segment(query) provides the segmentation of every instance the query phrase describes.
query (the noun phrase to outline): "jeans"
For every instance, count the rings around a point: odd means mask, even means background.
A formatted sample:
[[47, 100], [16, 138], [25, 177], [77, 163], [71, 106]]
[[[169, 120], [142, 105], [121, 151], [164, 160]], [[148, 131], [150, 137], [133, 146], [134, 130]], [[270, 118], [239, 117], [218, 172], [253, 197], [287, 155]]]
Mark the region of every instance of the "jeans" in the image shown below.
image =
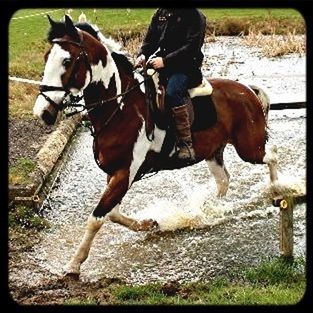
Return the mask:
[[189, 81], [187, 75], [180, 73], [176, 73], [178, 74], [174, 74], [169, 77], [166, 89], [166, 103], [170, 108], [175, 107], [181, 106], [185, 104], [185, 99], [188, 95], [188, 90], [187, 92]]

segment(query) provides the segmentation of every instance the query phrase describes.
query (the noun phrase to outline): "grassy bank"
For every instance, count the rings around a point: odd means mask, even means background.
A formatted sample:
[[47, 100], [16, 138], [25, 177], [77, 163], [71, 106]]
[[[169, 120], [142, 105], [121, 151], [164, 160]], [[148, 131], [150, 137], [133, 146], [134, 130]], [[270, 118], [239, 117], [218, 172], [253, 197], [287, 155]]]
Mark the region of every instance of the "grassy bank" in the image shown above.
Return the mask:
[[[9, 75], [32, 79], [40, 80], [44, 67], [43, 55], [50, 45], [45, 40], [49, 25], [45, 12], [50, 12], [51, 17], [56, 20], [60, 20], [68, 12], [76, 22], [81, 13], [81, 9], [70, 10], [66, 9], [47, 9], [23, 9], [18, 11], [12, 16], [9, 26]], [[305, 26], [303, 18], [296, 10], [287, 9], [202, 9], [207, 18], [208, 25], [207, 34], [220, 35], [236, 35], [249, 33], [254, 34], [274, 34], [305, 33]], [[111, 36], [129, 46], [130, 53], [136, 53], [155, 9], [84, 9], [83, 11], [91, 23], [95, 23], [105, 35]], [[9, 89], [10, 104], [9, 109], [10, 116], [20, 116], [27, 117], [32, 115], [31, 111], [38, 88], [32, 85], [10, 82]]]
[[[45, 15], [37, 15], [45, 12], [50, 12], [51, 17], [56, 20], [60, 20], [68, 12], [76, 22], [82, 10], [76, 9], [69, 12], [66, 8], [55, 11], [52, 9], [24, 9], [16, 12], [13, 16], [9, 25], [9, 66], [10, 76], [29, 77], [33, 79], [39, 79], [43, 68], [43, 55], [48, 46], [45, 40], [49, 24]], [[289, 9], [275, 9], [271, 10], [263, 9], [203, 9], [204, 14], [207, 16], [208, 26], [207, 32], [217, 35], [237, 35], [241, 33], [248, 33], [250, 29], [257, 30], [267, 34], [272, 33], [280, 34], [294, 31], [297, 33], [304, 33], [305, 29], [304, 21], [302, 17], [297, 11]], [[84, 12], [91, 23], [95, 23], [105, 35], [109, 35], [116, 39], [121, 40], [125, 43], [128, 39], [138, 36], [142, 37], [146, 30], [155, 9], [83, 9]]]
[[[198, 304], [203, 305], [288, 305], [297, 304], [302, 298], [305, 292], [304, 261], [302, 258], [298, 258], [293, 264], [287, 262], [279, 258], [265, 261], [256, 267], [243, 269], [230, 277], [222, 277], [214, 279], [208, 282], [201, 282], [185, 284], [180, 284], [177, 282], [171, 282], [164, 284], [150, 284], [139, 286], [132, 286], [117, 284], [113, 284], [104, 290], [98, 290], [96, 297], [92, 293], [88, 293], [83, 297], [71, 297], [65, 301], [65, 304], [71, 305], [75, 304], [86, 305], [105, 304], [130, 305], [157, 305], [161, 304], [182, 305]], [[106, 297], [99, 297], [100, 293]]]

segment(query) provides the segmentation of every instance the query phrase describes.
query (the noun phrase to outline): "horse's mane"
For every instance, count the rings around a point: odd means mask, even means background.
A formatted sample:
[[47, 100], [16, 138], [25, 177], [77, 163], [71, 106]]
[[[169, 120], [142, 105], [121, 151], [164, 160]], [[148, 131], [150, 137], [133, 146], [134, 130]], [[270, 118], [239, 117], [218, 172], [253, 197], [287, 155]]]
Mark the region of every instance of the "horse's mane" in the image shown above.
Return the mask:
[[118, 64], [122, 66], [122, 67], [128, 75], [132, 76], [134, 68], [132, 63], [131, 63], [129, 59], [126, 55], [115, 52], [112, 52], [111, 55], [116, 64]]
[[[120, 44], [115, 41], [111, 38], [107, 38], [101, 33], [96, 25], [92, 25], [86, 22], [81, 22], [73, 24], [78, 28], [90, 34], [99, 41], [108, 49], [112, 56], [115, 62], [119, 64], [123, 67], [127, 74], [132, 74], [133, 69], [133, 65], [126, 53], [126, 52], [122, 51]], [[52, 43], [52, 40], [56, 38], [61, 38], [66, 35], [66, 28], [64, 22], [54, 22], [54, 26], [49, 29], [48, 33], [47, 38], [50, 43]]]

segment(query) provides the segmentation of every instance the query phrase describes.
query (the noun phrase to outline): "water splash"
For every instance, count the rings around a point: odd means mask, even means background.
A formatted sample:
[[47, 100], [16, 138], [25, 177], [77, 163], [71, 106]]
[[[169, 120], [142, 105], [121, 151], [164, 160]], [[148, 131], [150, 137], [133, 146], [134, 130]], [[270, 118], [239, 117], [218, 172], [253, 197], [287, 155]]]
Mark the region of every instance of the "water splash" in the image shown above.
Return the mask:
[[305, 183], [304, 178], [300, 179], [299, 177], [295, 177], [294, 175], [278, 173], [279, 180], [274, 183], [270, 185], [269, 195], [272, 197], [280, 195], [289, 196], [297, 196], [305, 195], [306, 193], [306, 187]]
[[183, 170], [184, 171], [175, 171], [171, 177], [171, 184], [178, 187], [174, 198], [170, 199], [156, 197], [144, 208], [140, 211], [136, 213], [134, 217], [140, 219], [144, 219], [151, 218], [157, 221], [161, 231], [171, 231], [183, 228], [202, 228], [206, 223], [207, 215], [203, 212], [202, 207], [206, 199], [209, 195], [209, 192], [206, 187], [197, 183], [193, 182], [191, 174]]

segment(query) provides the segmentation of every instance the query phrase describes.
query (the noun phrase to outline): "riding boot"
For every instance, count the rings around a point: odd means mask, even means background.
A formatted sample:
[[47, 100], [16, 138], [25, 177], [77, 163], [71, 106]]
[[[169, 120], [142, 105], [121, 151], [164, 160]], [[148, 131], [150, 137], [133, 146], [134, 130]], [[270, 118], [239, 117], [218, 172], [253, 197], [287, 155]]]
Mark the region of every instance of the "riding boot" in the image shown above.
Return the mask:
[[194, 150], [192, 146], [192, 139], [190, 127], [191, 127], [189, 119], [188, 106], [187, 104], [181, 106], [172, 108], [174, 122], [175, 122], [177, 136], [179, 140], [178, 146], [180, 148], [178, 153], [177, 158], [182, 161], [195, 161], [195, 154]]

